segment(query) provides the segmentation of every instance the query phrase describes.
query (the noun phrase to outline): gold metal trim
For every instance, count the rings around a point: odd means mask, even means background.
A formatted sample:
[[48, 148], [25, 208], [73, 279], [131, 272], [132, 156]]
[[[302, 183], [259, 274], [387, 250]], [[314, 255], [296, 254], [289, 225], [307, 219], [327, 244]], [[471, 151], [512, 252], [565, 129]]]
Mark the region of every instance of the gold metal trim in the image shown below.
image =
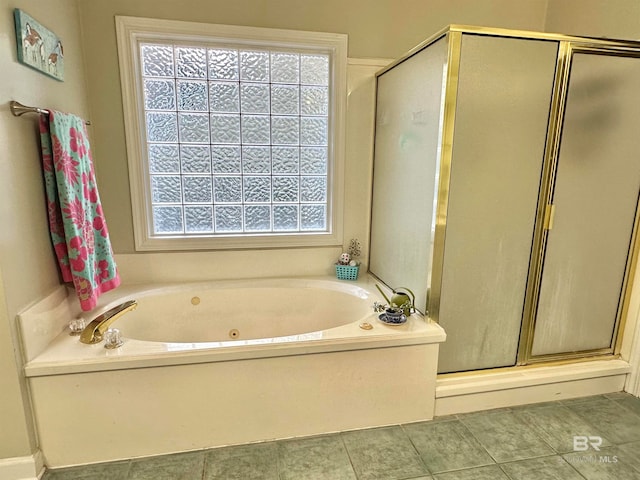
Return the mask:
[[448, 52], [446, 68], [446, 78], [444, 88], [443, 110], [441, 128], [441, 141], [438, 193], [436, 210], [435, 227], [432, 261], [432, 273], [428, 296], [428, 317], [438, 323], [443, 271], [446, 226], [454, 134], [461, 49], [462, 34], [458, 32], [449, 32], [448, 37]]
[[614, 353], [619, 355], [622, 345], [625, 328], [629, 313], [629, 308], [631, 300], [636, 272], [638, 265], [638, 258], [640, 254], [640, 236], [639, 232], [640, 226], [640, 197], [636, 206], [636, 214], [630, 242], [630, 253], [627, 259], [627, 263], [623, 280], [621, 298], [621, 302], [619, 302], [619, 310], [612, 338], [612, 344]]
[[[613, 329], [610, 349], [614, 355], [619, 355], [622, 345], [625, 327], [629, 316], [629, 308], [634, 285], [634, 280], [638, 264], [638, 258], [640, 254], [640, 191], [636, 206], [636, 210], [623, 279], [615, 324]], [[639, 41], [632, 45], [606, 45], [590, 43], [579, 43], [571, 45], [573, 53], [604, 55], [640, 58], [640, 52]]]
[[598, 348], [591, 350], [585, 350], [577, 352], [568, 352], [550, 353], [542, 355], [536, 355], [531, 357], [527, 363], [527, 365], [537, 365], [544, 363], [565, 360], [578, 360], [582, 358], [605, 357], [611, 357], [613, 354], [613, 348]]
[[[640, 42], [612, 42], [589, 39], [578, 39], [580, 42], [566, 42], [561, 44], [561, 50], [564, 48], [565, 66], [561, 76], [562, 84], [557, 94], [559, 103], [551, 105], [555, 116], [550, 122], [555, 124], [554, 131], [549, 137], [547, 149], [552, 158], [545, 157], [545, 163], [550, 160], [549, 171], [548, 190], [545, 195], [544, 218], [539, 250], [532, 249], [532, 252], [538, 252], [537, 256], [532, 255], [523, 320], [518, 358], [518, 365], [545, 363], [558, 360], [577, 361], [595, 356], [618, 357], [622, 345], [624, 328], [628, 317], [631, 294], [640, 251], [640, 199], [636, 205], [636, 211], [625, 269], [610, 347], [576, 352], [565, 352], [533, 356], [532, 352], [537, 312], [537, 304], [542, 277], [542, 272], [548, 232], [553, 226], [554, 207], [552, 203], [560, 146], [560, 137], [562, 129], [571, 62], [575, 53], [631, 57], [640, 58]], [[543, 196], [541, 187], [541, 201]]]
[[614, 352], [612, 348], [604, 348], [602, 349], [596, 349], [574, 352], [563, 352], [551, 354], [537, 355], [530, 357], [527, 362], [528, 365], [532, 365], [537, 364], [563, 360], [572, 360], [574, 361], [579, 359], [599, 357], [611, 357]]
[[568, 358], [548, 359], [540, 360], [539, 362], [523, 365], [490, 368], [481, 370], [474, 370], [446, 373], [441, 373], [437, 375], [437, 379], [440, 380], [470, 376], [481, 376], [490, 373], [502, 373], [522, 371], [537, 368], [541, 366], [558, 366], [570, 364], [589, 362], [589, 361], [616, 360], [621, 358], [620, 355], [603, 354], [605, 355], [591, 354], [591, 355], [578, 358]]
[[448, 34], [450, 29], [449, 27], [445, 27], [445, 28], [439, 31], [414, 47], [408, 51], [403, 55], [386, 66], [382, 69], [376, 73], [376, 77], [378, 77], [397, 66], [398, 65], [444, 37]]
[[447, 28], [451, 32], [457, 32], [480, 35], [490, 35], [494, 36], [555, 41], [562, 42], [571, 42], [596, 45], [604, 47], [619, 47], [640, 48], [640, 41], [621, 39], [613, 39], [593, 37], [585, 37], [562, 34], [513, 29], [508, 29], [456, 24], [452, 24]]
[[455, 33], [505, 37], [540, 40], [554, 41], [559, 42], [573, 42], [592, 45], [590, 47], [606, 50], [608, 47], [636, 49], [640, 48], [640, 41], [617, 39], [611, 39], [592, 37], [580, 37], [563, 34], [530, 31], [526, 30], [508, 29], [457, 24], [450, 24], [408, 51], [399, 58], [375, 74], [377, 76], [381, 75], [438, 40], [443, 37]]
[[583, 40], [578, 43], [571, 42], [571, 47], [572, 53], [582, 53], [598, 55], [633, 57], [637, 58], [640, 57], [640, 42], [635, 45], [601, 45], [597, 43], [590, 43]]
[[528, 278], [526, 287], [520, 338], [517, 357], [517, 364], [522, 365], [529, 361], [533, 344], [537, 304], [547, 241], [549, 223], [547, 213], [547, 207], [552, 204], [558, 154], [565, 107], [571, 59], [570, 44], [562, 41], [559, 45], [555, 76], [549, 113], [549, 119], [541, 179], [537, 213], [535, 222]]

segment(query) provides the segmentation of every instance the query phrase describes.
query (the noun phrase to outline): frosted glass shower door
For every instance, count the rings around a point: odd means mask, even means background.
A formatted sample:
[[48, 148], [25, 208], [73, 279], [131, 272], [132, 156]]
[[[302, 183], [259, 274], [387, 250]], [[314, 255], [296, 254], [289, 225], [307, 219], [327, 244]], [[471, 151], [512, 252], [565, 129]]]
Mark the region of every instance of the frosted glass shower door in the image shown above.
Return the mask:
[[443, 38], [379, 75], [377, 89], [375, 150], [371, 226], [370, 271], [391, 287], [408, 287], [416, 294], [416, 308], [425, 311], [431, 268], [432, 233], [434, 216], [441, 112], [442, 108], [443, 77], [447, 56], [447, 40]]
[[539, 297], [532, 352], [533, 356], [606, 349], [612, 347], [622, 288], [635, 218], [640, 184], [640, 87], [637, 81], [640, 76], [640, 58], [578, 52], [573, 55], [553, 199], [555, 210], [553, 228], [549, 231]]
[[439, 316], [439, 322], [447, 334], [447, 341], [440, 346], [438, 372], [443, 373], [515, 365], [516, 358], [545, 147], [545, 143], [558, 49], [558, 42], [469, 35], [462, 36], [453, 145]]

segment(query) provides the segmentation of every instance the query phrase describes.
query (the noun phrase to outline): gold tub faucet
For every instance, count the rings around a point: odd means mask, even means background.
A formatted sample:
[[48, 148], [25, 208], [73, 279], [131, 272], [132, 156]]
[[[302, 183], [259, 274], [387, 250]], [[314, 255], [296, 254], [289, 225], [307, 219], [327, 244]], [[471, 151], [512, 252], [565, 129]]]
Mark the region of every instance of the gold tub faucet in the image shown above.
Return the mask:
[[80, 343], [91, 344], [99, 343], [102, 339], [104, 334], [111, 324], [123, 315], [128, 312], [136, 309], [138, 305], [136, 300], [129, 300], [103, 313], [90, 322], [84, 329], [80, 335]]

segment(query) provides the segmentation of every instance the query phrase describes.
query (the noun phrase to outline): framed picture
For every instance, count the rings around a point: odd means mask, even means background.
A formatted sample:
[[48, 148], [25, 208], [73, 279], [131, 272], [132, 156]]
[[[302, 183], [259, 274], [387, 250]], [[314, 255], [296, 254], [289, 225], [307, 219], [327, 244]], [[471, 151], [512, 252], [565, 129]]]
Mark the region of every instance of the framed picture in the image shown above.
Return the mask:
[[22, 63], [35, 69], [60, 81], [64, 81], [64, 63], [63, 48], [61, 40], [52, 32], [40, 23], [20, 9], [14, 9], [14, 15], [16, 30], [18, 60]]

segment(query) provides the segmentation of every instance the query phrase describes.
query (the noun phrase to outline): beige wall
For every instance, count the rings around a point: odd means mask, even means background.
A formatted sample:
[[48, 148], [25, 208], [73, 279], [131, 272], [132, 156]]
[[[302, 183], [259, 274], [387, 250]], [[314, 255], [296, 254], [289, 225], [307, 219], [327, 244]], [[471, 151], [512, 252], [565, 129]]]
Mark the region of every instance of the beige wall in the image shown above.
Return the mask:
[[[0, 70], [2, 77], [0, 85], [0, 226], [0, 269], [4, 277], [4, 285], [0, 284], [0, 404], [0, 458], [30, 455], [36, 448], [21, 367], [15, 324], [15, 315], [28, 305], [51, 291], [60, 282], [53, 258], [48, 231], [39, 152], [36, 115], [14, 118], [8, 109], [8, 102], [15, 99], [25, 104], [75, 112], [81, 115], [88, 115], [76, 0], [43, 1], [39, 0], [0, 0]], [[65, 57], [65, 82], [59, 82], [17, 62], [15, 34], [13, 15], [13, 8], [20, 8], [55, 32], [63, 40]]]
[[[27, 104], [71, 111], [92, 119], [94, 125], [92, 135], [100, 189], [116, 252], [133, 253], [133, 239], [114, 23], [115, 14], [245, 25], [349, 33], [350, 57], [396, 57], [448, 23], [456, 23], [640, 39], [640, 28], [635, 20], [640, 14], [640, 4], [635, 0], [472, 0], [129, 0], [0, 0], [0, 194], [0, 269], [5, 282], [0, 282], [0, 458], [30, 455], [36, 448], [22, 376], [15, 325], [15, 314], [60, 284], [49, 241], [34, 117], [14, 118], [9, 114], [8, 101], [15, 99]], [[352, 192], [345, 217], [345, 237], [366, 235], [367, 223], [370, 148], [368, 124], [353, 112], [366, 112], [370, 117], [371, 83], [365, 82], [352, 91], [347, 146], [347, 189]], [[22, 8], [56, 32], [65, 43], [66, 81], [60, 83], [17, 63], [12, 12], [14, 7]], [[226, 276], [233, 270], [234, 255], [211, 253], [216, 270], [211, 276]], [[270, 269], [284, 253], [255, 255], [250, 275]], [[321, 249], [308, 249], [318, 265], [318, 258], [331, 256]], [[89, 89], [85, 91], [85, 71]]]
[[[134, 253], [134, 243], [123, 124], [122, 104], [115, 38], [114, 15], [124, 15], [241, 25], [345, 33], [349, 34], [349, 57], [395, 58], [449, 23], [465, 23], [538, 30], [543, 28], [546, 9], [546, 0], [424, 0], [202, 0], [115, 0], [105, 1], [79, 0], [81, 21], [83, 26], [90, 104], [95, 133], [93, 145], [102, 198], [115, 253]], [[219, 256], [219, 270], [223, 275], [233, 268], [226, 264], [225, 256]], [[319, 248], [310, 255], [326, 255]], [[347, 177], [347, 190], [351, 181], [359, 180]], [[271, 261], [277, 253], [267, 252]], [[255, 271], [263, 270], [258, 262]]]
[[640, 40], [640, 2], [636, 0], [549, 0], [545, 27], [545, 31], [565, 34], [623, 39]]
[[[5, 281], [0, 287], [0, 444], [0, 458], [29, 455], [36, 447], [22, 375], [15, 323], [17, 313], [52, 290], [59, 282], [48, 234], [36, 130], [36, 116], [15, 119], [8, 110], [8, 101], [15, 99], [27, 104], [75, 112], [93, 120], [92, 140], [99, 184], [116, 252], [134, 252], [113, 15], [119, 14], [246, 25], [349, 33], [350, 37], [350, 55], [358, 57], [395, 57], [449, 23], [473, 23], [535, 30], [543, 25], [546, 0], [526, 0], [515, 7], [510, 0], [439, 0], [431, 2], [400, 0], [371, 1], [313, 0], [189, 0], [114, 0], [107, 2], [88, 0], [0, 0], [0, 68], [3, 78], [0, 88], [0, 242], [0, 265]], [[13, 8], [21, 8], [57, 33], [65, 43], [66, 82], [58, 82], [17, 63], [13, 22]], [[354, 133], [347, 147], [351, 159], [346, 166], [353, 208], [345, 214], [345, 236], [366, 236], [370, 146], [367, 131], [369, 126], [353, 115], [349, 127]], [[261, 255], [246, 275], [262, 273], [286, 254], [280, 252]], [[367, 114], [371, 113], [371, 82], [353, 92], [352, 104], [360, 104]], [[226, 276], [234, 269], [233, 261], [223, 253], [211, 253], [218, 267], [214, 276]], [[334, 256], [324, 249], [310, 249], [309, 253], [318, 265]], [[84, 73], [90, 88], [87, 102]]]

